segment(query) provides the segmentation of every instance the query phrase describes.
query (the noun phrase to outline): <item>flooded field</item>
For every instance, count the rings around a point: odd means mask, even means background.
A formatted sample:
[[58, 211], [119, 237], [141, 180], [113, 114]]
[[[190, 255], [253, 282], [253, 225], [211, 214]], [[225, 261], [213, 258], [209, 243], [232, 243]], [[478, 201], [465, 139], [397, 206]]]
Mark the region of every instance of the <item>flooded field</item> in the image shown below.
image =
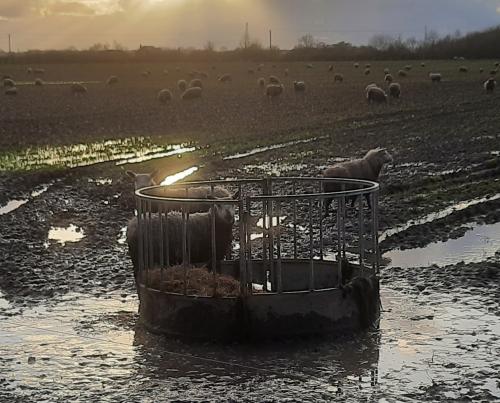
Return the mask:
[[[47, 87], [56, 103], [33, 104], [24, 96], [0, 105], [1, 140], [0, 163], [0, 400], [13, 402], [120, 401], [294, 401], [300, 396], [300, 401], [500, 401], [500, 306], [500, 179], [498, 95], [478, 92], [479, 72], [458, 77], [451, 62], [436, 62], [449, 77], [439, 89], [426, 82], [425, 72], [416, 72], [403, 81], [406, 96], [384, 107], [367, 105], [358, 93], [366, 84], [366, 79], [345, 69], [346, 83], [334, 85], [317, 70], [305, 72], [291, 65], [290, 79], [304, 75], [311, 84], [311, 95], [300, 101], [288, 93], [281, 102], [270, 105], [246, 79], [246, 71], [231, 63], [223, 67], [235, 73], [233, 87], [207, 83], [207, 97], [198, 104], [158, 106], [154, 95], [161, 82], [155, 65], [151, 81], [126, 84], [111, 91], [91, 83], [88, 99], [64, 99], [59, 85]], [[380, 199], [381, 283], [382, 312], [378, 328], [349, 337], [242, 344], [193, 343], [151, 335], [138, 324], [136, 291], [125, 239], [127, 221], [134, 215], [133, 185], [124, 171], [156, 172], [156, 182], [168, 185], [178, 181], [279, 176], [318, 176], [328, 165], [359, 156], [377, 146], [387, 147], [395, 159], [382, 170]], [[256, 221], [252, 237], [256, 242], [263, 236], [263, 226], [291, 225], [289, 213], [269, 220]], [[21, 129], [26, 133], [22, 144], [14, 143]], [[79, 79], [62, 76], [49, 78], [53, 82]], [[374, 75], [382, 72], [384, 64], [374, 65]], [[103, 81], [102, 77], [86, 75], [87, 81]], [[123, 70], [124, 83], [135, 72]], [[23, 127], [11, 129], [23, 119]], [[24, 91], [40, 90], [26, 85]]]

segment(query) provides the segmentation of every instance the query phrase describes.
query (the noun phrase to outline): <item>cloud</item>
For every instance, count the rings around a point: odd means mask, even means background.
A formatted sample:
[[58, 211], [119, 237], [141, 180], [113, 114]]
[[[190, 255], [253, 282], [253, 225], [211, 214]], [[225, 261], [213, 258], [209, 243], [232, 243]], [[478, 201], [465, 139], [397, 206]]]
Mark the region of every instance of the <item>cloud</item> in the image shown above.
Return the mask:
[[38, 1], [34, 0], [0, 0], [0, 17], [7, 18], [18, 18], [30, 15], [37, 12], [38, 6]]
[[97, 9], [93, 8], [87, 4], [81, 2], [73, 1], [65, 2], [67, 1], [59, 1], [48, 4], [44, 11], [44, 15], [51, 15], [55, 14], [64, 15], [83, 16], [94, 15], [97, 13]]

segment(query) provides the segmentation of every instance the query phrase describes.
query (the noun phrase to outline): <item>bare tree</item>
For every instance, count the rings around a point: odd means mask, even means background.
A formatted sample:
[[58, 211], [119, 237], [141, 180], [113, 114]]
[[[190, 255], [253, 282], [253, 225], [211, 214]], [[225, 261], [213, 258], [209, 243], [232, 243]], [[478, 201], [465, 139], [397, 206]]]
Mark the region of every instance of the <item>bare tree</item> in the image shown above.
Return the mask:
[[313, 35], [308, 33], [302, 36], [298, 39], [298, 43], [297, 47], [300, 48], [314, 48], [317, 46], [317, 42]]

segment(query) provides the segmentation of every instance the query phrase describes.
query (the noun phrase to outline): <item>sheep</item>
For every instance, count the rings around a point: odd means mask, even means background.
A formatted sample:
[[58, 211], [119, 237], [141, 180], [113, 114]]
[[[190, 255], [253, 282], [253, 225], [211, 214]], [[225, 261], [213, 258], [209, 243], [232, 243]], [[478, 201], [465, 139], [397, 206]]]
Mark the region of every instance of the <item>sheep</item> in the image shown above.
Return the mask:
[[26, 71], [27, 74], [29, 75], [33, 74], [33, 69], [30, 67], [28, 67]]
[[271, 75], [270, 77], [269, 75], [269, 83], [272, 84], [279, 84], [282, 82], [275, 76]]
[[314, 67], [313, 64], [310, 63], [306, 65], [307, 70], [308, 69], [312, 69]]
[[367, 101], [370, 103], [386, 103], [387, 101], [387, 96], [385, 92], [380, 88], [376, 86], [370, 86], [367, 88], [366, 95]]
[[379, 86], [375, 83], [372, 83], [368, 84], [365, 88], [365, 92], [367, 92], [370, 88], [374, 87], [378, 87]]
[[407, 77], [407, 72], [404, 70], [399, 70], [398, 72], [398, 76], [401, 77]]
[[497, 74], [497, 70], [491, 70], [490, 73], [491, 76], [495, 76]]
[[482, 69], [481, 67], [479, 70], [479, 74], [480, 72], [482, 74], [484, 71], [483, 67]]
[[34, 85], [37, 86], [43, 86], [43, 80], [40, 78], [36, 78], [34, 82]]
[[264, 87], [266, 85], [266, 81], [265, 78], [261, 77], [257, 80], [259, 86], [262, 87]]
[[295, 92], [305, 92], [306, 88], [305, 83], [302, 81], [294, 81], [293, 85], [294, 87]]
[[412, 69], [412, 65], [407, 65], [403, 68], [407, 71], [410, 71]]
[[430, 78], [432, 82], [441, 82], [442, 78], [442, 77], [441, 73], [429, 73], [429, 78]]
[[425, 62], [422, 62], [421, 65], [422, 68], [425, 68], [426, 66]]
[[[229, 253], [233, 238], [233, 227], [235, 219], [235, 213], [233, 205], [215, 205], [206, 212], [190, 214], [186, 226], [186, 232], [184, 232], [184, 220], [183, 213], [176, 211], [171, 211], [161, 218], [156, 213], [142, 225], [147, 223], [151, 226], [151, 237], [149, 241], [152, 246], [152, 259], [153, 267], [158, 267], [161, 259], [168, 266], [183, 263], [183, 253], [184, 235], [185, 233], [190, 263], [195, 264], [206, 264], [210, 266], [212, 262], [212, 222], [215, 221], [215, 258], [218, 263]], [[139, 257], [138, 218], [134, 217], [128, 222], [126, 238], [129, 249], [129, 253], [133, 263], [135, 276], [137, 276], [139, 268]], [[160, 227], [163, 231], [163, 245], [160, 244]], [[160, 258], [160, 250], [163, 250], [163, 259]], [[217, 269], [211, 266], [212, 270]]]
[[189, 88], [197, 87], [202, 88], [203, 88], [203, 84], [201, 80], [202, 79], [192, 79], [189, 84]]
[[500, 67], [500, 62], [495, 62], [494, 65], [496, 68]]
[[389, 68], [385, 68], [384, 70], [384, 74], [386, 75], [390, 73], [390, 72]]
[[330, 72], [332, 72], [334, 67], [332, 66], [334, 65], [329, 65], [328, 70]]
[[14, 96], [18, 94], [18, 92], [17, 87], [7, 87], [5, 90], [5, 95]]
[[15, 87], [16, 85], [16, 83], [10, 78], [4, 78], [3, 81], [3, 86], [7, 88], [8, 87]]
[[287, 77], [288, 77], [289, 73], [289, 71], [287, 67], [284, 71], [284, 76]]
[[107, 85], [114, 85], [118, 83], [118, 77], [116, 76], [113, 76], [109, 77], [107, 81]]
[[33, 73], [36, 75], [44, 75], [45, 73], [45, 69], [41, 68], [37, 68], [33, 70]]
[[221, 76], [220, 76], [218, 80], [219, 82], [224, 83], [228, 82], [232, 82], [232, 76], [229, 74], [225, 74]]
[[366, 65], [365, 63], [365, 68], [368, 69], [372, 68], [371, 67], [371, 64], [367, 63]]
[[366, 68], [364, 72], [365, 75], [369, 75], [371, 71], [370, 70], [369, 68]]
[[[367, 153], [363, 158], [339, 163], [325, 169], [323, 173], [323, 177], [328, 178], [340, 178], [361, 179], [373, 181], [378, 181], [379, 176], [384, 164], [388, 163], [393, 161], [392, 157], [385, 148], [378, 148], [368, 151]], [[324, 192], [333, 192], [342, 190], [341, 185], [333, 183], [325, 183], [323, 188]], [[331, 198], [325, 200], [325, 216], [329, 215], [328, 214], [329, 207], [333, 199]], [[367, 197], [368, 206], [371, 207], [369, 198]], [[356, 198], [351, 198], [351, 202], [352, 204]]]
[[283, 93], [284, 89], [283, 85], [281, 84], [268, 84], [266, 88], [266, 95], [269, 99], [280, 96]]
[[460, 66], [459, 68], [459, 72], [466, 73], [468, 72], [468, 68], [465, 66]]
[[394, 82], [389, 85], [389, 94], [394, 98], [399, 98], [401, 94], [401, 87], [399, 83], [396, 83]]
[[186, 90], [181, 96], [181, 99], [184, 100], [190, 100], [198, 98], [201, 98], [202, 94], [202, 88], [200, 87], [191, 87], [187, 89]]
[[359, 63], [355, 62], [357, 63], [354, 63], [353, 67], [354, 65], [354, 68], [358, 69], [356, 68], [359, 68]]
[[489, 78], [488, 80], [484, 82], [483, 86], [487, 93], [491, 93], [495, 90], [496, 84], [496, 82], [494, 78]]
[[160, 103], [167, 103], [173, 99], [173, 97], [172, 92], [168, 89], [163, 89], [158, 92], [157, 98]]
[[384, 81], [388, 83], [394, 82], [393, 81], [393, 76], [390, 74], [386, 74], [384, 78]]
[[337, 74], [334, 75], [334, 82], [341, 82], [339, 83], [343, 82], [344, 78], [342, 74], [337, 73]]
[[148, 78], [151, 74], [152, 73], [148, 70], [144, 71], [141, 74], [143, 78]]
[[177, 85], [178, 89], [182, 92], [184, 92], [186, 90], [187, 86], [187, 82], [185, 80], [181, 79], [182, 80], [178, 80]]
[[88, 92], [86, 87], [80, 83], [73, 83], [70, 88], [72, 94], [75, 95], [82, 95], [87, 93]]

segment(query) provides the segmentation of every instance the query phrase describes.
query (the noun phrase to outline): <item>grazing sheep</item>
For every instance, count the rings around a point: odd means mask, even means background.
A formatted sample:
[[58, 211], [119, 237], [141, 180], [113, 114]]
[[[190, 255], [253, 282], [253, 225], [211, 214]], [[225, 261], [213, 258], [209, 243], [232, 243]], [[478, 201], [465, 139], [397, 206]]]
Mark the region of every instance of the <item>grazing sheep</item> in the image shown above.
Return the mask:
[[401, 94], [401, 88], [399, 83], [394, 83], [394, 82], [389, 85], [389, 94], [394, 98], [399, 98]]
[[432, 82], [441, 82], [442, 78], [442, 75], [439, 73], [429, 73], [429, 78], [430, 78]]
[[483, 86], [487, 93], [491, 93], [495, 90], [496, 86], [496, 82], [494, 78], [489, 78], [488, 80], [484, 82]]
[[353, 67], [354, 65], [354, 68], [357, 68], [355, 69], [359, 68], [359, 63], [354, 63]]
[[264, 87], [266, 84], [266, 80], [262, 77], [257, 80], [258, 84], [260, 87]]
[[35, 78], [34, 85], [37, 86], [43, 86], [43, 80], [41, 78], [37, 78], [36, 80]]
[[10, 75], [7, 74], [2, 76], [2, 80], [9, 79], [13, 80], [12, 79], [14, 78]]
[[221, 76], [220, 76], [218, 80], [222, 83], [231, 82], [232, 82], [232, 76], [229, 74], [225, 74]]
[[294, 87], [295, 92], [305, 92], [306, 89], [305, 82], [301, 81], [294, 81], [293, 85]]
[[393, 81], [393, 76], [390, 74], [386, 74], [384, 78], [384, 81], [388, 83], [394, 82]]
[[16, 85], [14, 81], [10, 78], [4, 78], [3, 81], [3, 86], [6, 87], [15, 87]]
[[180, 91], [183, 92], [186, 90], [187, 86], [187, 82], [184, 80], [182, 79], [177, 82], [177, 86]]
[[371, 64], [367, 63], [366, 65], [365, 63], [365, 68], [368, 69], [372, 68], [371, 67]]
[[83, 85], [79, 83], [73, 83], [70, 89], [72, 94], [75, 95], [82, 95], [87, 93], [88, 92], [86, 87]]
[[34, 74], [37, 75], [41, 75], [45, 74], [45, 69], [39, 68], [37, 68], [33, 70]]
[[484, 71], [483, 67], [482, 69], [481, 67], [479, 70], [479, 73], [483, 73]]
[[269, 99], [280, 96], [283, 93], [284, 89], [283, 85], [281, 84], [268, 84], [266, 88], [266, 95]]
[[[379, 175], [385, 163], [392, 162], [392, 156], [383, 148], [377, 148], [369, 151], [363, 158], [350, 161], [343, 162], [327, 168], [323, 173], [323, 177], [328, 178], [340, 178], [361, 179], [373, 181], [378, 181]], [[340, 191], [342, 187], [338, 184], [330, 183], [325, 183], [323, 188], [325, 192], [333, 192]], [[333, 199], [325, 199], [325, 216], [328, 215], [329, 207]], [[371, 208], [369, 198], [367, 197], [368, 204]], [[355, 199], [356, 198], [351, 198], [351, 204]]]
[[334, 78], [334, 82], [343, 82], [344, 78], [342, 74], [336, 73], [338, 74], [335, 74]]
[[495, 62], [494, 65], [497, 69], [500, 65], [500, 62]]
[[374, 87], [378, 87], [379, 86], [375, 83], [372, 83], [368, 84], [365, 88], [365, 92], [367, 92], [370, 88]]
[[145, 72], [144, 70], [141, 74], [143, 78], [148, 78], [151, 74], [151, 72], [147, 70]]
[[186, 90], [181, 96], [181, 99], [184, 100], [190, 100], [194, 99], [201, 98], [202, 94], [202, 88], [198, 87], [191, 87], [187, 89]]
[[269, 83], [272, 84], [279, 84], [282, 82], [275, 76], [271, 75], [270, 77], [269, 75]]
[[313, 64], [308, 64], [307, 63], [306, 68], [311, 69], [313, 68]]
[[375, 102], [376, 103], [386, 103], [387, 101], [387, 96], [385, 92], [380, 88], [376, 86], [369, 86], [368, 88], [367, 86], [366, 97], [368, 102], [371, 103]]
[[30, 67], [28, 67], [26, 71], [27, 74], [30, 75], [33, 73], [33, 69]]
[[412, 69], [412, 65], [407, 65], [403, 68], [407, 71], [410, 71]]
[[423, 68], [427, 65], [423, 62], [421, 64], [422, 69]]
[[328, 70], [330, 72], [332, 72], [334, 67], [332, 66], [334, 65], [329, 65]]
[[114, 85], [118, 83], [118, 77], [116, 76], [113, 76], [109, 77], [107, 81], [107, 85]]
[[370, 70], [369, 68], [366, 68], [364, 72], [365, 75], [369, 75], [371, 71]]
[[16, 87], [7, 87], [5, 90], [5, 95], [14, 96], [18, 94], [18, 91]]
[[172, 100], [173, 98], [172, 92], [168, 89], [163, 89], [161, 90], [160, 90], [157, 96], [159, 102], [165, 104]]
[[190, 88], [195, 87], [203, 88], [203, 84], [201, 80], [202, 79], [194, 79], [190, 81], [189, 86]]
[[384, 74], [386, 74], [386, 75], [390, 73], [390, 72], [389, 68], [385, 68], [384, 70]]
[[404, 70], [399, 70], [398, 72], [398, 76], [401, 77], [407, 77], [407, 72]]
[[[215, 234], [216, 260], [220, 262], [229, 251], [233, 238], [233, 229], [235, 212], [233, 205], [215, 205], [206, 212], [190, 214], [186, 227], [186, 241], [188, 249], [190, 263], [195, 264], [206, 263], [209, 267], [212, 262], [212, 228], [213, 216], [215, 216]], [[161, 228], [159, 215], [153, 214], [149, 222], [151, 228], [152, 260], [153, 266], [158, 267], [161, 260], [168, 266], [183, 263], [184, 225], [183, 213], [176, 211], [171, 211], [161, 218]], [[133, 263], [135, 276], [139, 268], [139, 258], [138, 217], [133, 217], [128, 224], [126, 237], [130, 255]], [[160, 228], [164, 231], [163, 243], [160, 247]], [[164, 253], [163, 259], [159, 258], [161, 249]]]
[[468, 68], [465, 66], [460, 66], [459, 68], [459, 72], [467, 73], [468, 72]]

